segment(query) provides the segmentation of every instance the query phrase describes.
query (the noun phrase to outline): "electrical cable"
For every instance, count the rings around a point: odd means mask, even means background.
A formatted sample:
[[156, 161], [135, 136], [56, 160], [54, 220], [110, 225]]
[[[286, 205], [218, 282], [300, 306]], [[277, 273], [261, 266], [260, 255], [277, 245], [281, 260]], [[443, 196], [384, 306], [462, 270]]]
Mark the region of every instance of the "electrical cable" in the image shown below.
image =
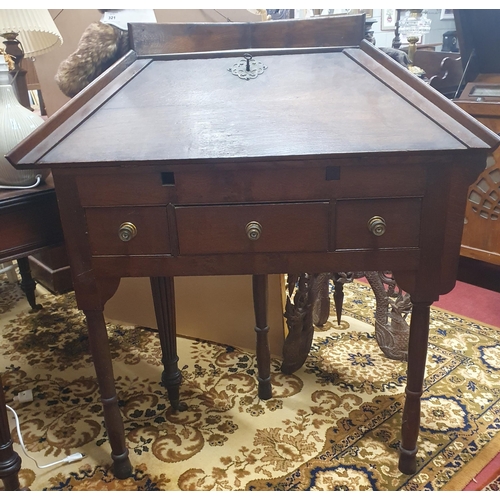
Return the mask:
[[29, 186], [17, 186], [11, 185], [13, 186], [7, 185], [0, 185], [0, 189], [29, 189], [37, 187], [41, 182], [42, 178], [42, 174], [37, 174], [35, 183]]
[[33, 460], [38, 468], [42, 469], [50, 467], [64, 463], [71, 463], [83, 459], [85, 455], [81, 453], [75, 453], [60, 460], [55, 462], [43, 465], [39, 465], [36, 459], [29, 455], [24, 443], [21, 432], [20, 427], [19, 419], [16, 411], [6, 404], [5, 407], [13, 413], [15, 420], [16, 425], [16, 429], [19, 439], [22, 448], [27, 457]]

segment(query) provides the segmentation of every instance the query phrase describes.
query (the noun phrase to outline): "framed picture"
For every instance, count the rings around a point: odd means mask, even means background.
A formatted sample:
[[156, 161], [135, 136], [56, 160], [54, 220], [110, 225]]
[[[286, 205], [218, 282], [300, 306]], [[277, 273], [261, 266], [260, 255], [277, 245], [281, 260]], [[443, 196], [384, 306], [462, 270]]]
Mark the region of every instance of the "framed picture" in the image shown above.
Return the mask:
[[440, 20], [443, 20], [454, 19], [453, 10], [454, 9], [441, 9]]
[[381, 22], [381, 31], [394, 31], [397, 17], [397, 13], [396, 9], [382, 9]]

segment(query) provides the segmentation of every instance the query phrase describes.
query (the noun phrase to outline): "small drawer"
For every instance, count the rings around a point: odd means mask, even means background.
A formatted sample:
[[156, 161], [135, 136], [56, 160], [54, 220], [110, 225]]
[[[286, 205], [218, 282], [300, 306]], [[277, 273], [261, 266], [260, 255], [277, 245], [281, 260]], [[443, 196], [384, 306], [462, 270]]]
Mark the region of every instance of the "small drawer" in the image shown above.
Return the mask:
[[[91, 208], [86, 209], [86, 218], [92, 255], [144, 255], [167, 254], [171, 253], [167, 215], [165, 207], [146, 207], [132, 208], [122, 207]], [[122, 238], [130, 238], [126, 241], [122, 240], [119, 235], [121, 226], [123, 231]], [[132, 234], [135, 227], [136, 235]]]
[[[82, 206], [87, 207], [94, 207], [146, 205], [165, 205], [175, 200], [176, 195], [173, 174], [169, 172], [128, 173], [124, 172], [112, 174], [89, 174], [78, 176], [77, 181], [78, 190]], [[167, 177], [168, 173], [171, 179]]]
[[[238, 203], [280, 202], [304, 202], [316, 200], [328, 200], [335, 191], [335, 187], [339, 184], [338, 180], [327, 181], [326, 176], [326, 168], [318, 168], [307, 164], [307, 168], [274, 168], [267, 170], [260, 168], [242, 168], [231, 170], [214, 170], [183, 172], [177, 176], [176, 185], [179, 204], [207, 204]], [[335, 169], [338, 174], [341, 169]]]
[[312, 202], [308, 203], [195, 206], [176, 207], [175, 211], [177, 224], [180, 255], [204, 255], [213, 254], [287, 252], [324, 252], [328, 250], [328, 226], [329, 202]]
[[[359, 249], [419, 248], [421, 198], [403, 198], [396, 199], [339, 200], [336, 204], [334, 228], [335, 232], [335, 246], [337, 250]], [[374, 223], [373, 233], [368, 224], [372, 219]], [[382, 235], [375, 234], [382, 226], [384, 230]]]

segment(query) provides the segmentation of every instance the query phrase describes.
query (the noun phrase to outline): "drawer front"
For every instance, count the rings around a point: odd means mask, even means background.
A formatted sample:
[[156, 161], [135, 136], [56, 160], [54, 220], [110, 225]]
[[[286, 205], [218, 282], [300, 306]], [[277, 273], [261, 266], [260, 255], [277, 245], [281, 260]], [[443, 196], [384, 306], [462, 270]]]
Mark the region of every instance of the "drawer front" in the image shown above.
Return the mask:
[[176, 177], [176, 186], [178, 203], [183, 204], [274, 202], [326, 200], [342, 197], [380, 197], [389, 194], [393, 196], [422, 196], [425, 190], [425, 168], [419, 165], [386, 165], [383, 169], [368, 165], [342, 166], [332, 162], [323, 167], [310, 165], [303, 169], [297, 168], [266, 170], [247, 170], [183, 172]]
[[[335, 246], [337, 250], [364, 249], [419, 248], [421, 198], [402, 198], [399, 199], [339, 200], [336, 204], [334, 228], [335, 226]], [[382, 218], [385, 225], [385, 232], [379, 236], [372, 233], [369, 227], [369, 221], [377, 217]]]
[[[92, 255], [142, 255], [171, 254], [171, 249], [166, 208], [162, 207], [120, 207], [114, 208], [86, 208], [86, 218]], [[134, 226], [123, 226], [124, 238], [132, 234], [131, 229], [136, 227], [136, 233], [127, 241], [120, 240], [120, 229], [126, 222]]]
[[175, 200], [175, 190], [174, 181], [161, 173], [131, 174], [124, 173], [118, 174], [89, 174], [78, 176], [77, 181], [78, 190], [82, 206], [87, 207], [127, 205], [125, 206], [142, 205], [155, 205], [166, 204]]
[[[248, 205], [183, 206], [175, 208], [180, 255], [204, 255], [213, 254], [287, 252], [328, 252], [328, 225], [329, 203], [325, 202], [304, 203]], [[257, 239], [251, 239], [258, 231], [259, 225], [261, 230]], [[254, 222], [258, 225], [247, 229], [247, 225]]]
[[205, 165], [203, 169], [191, 170], [177, 166], [154, 171], [147, 169], [138, 173], [124, 170], [113, 173], [89, 173], [76, 177], [81, 202], [84, 207], [141, 205], [145, 206], [173, 204], [188, 205], [223, 204], [227, 203], [304, 202], [335, 199], [341, 197], [373, 197], [390, 195], [395, 196], [422, 196], [425, 188], [425, 168], [420, 165], [387, 165], [381, 166], [359, 165], [343, 166], [337, 162], [322, 161], [311, 163], [289, 163], [288, 167], [271, 164], [268, 169], [258, 164], [230, 168], [219, 165]]

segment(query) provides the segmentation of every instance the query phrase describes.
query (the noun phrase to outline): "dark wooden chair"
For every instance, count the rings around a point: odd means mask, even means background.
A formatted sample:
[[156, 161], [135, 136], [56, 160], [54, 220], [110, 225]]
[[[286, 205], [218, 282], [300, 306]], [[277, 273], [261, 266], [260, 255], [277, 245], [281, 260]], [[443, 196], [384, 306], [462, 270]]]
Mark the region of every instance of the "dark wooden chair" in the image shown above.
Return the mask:
[[454, 97], [462, 79], [463, 73], [462, 63], [460, 53], [423, 50], [417, 50], [415, 54], [415, 65], [423, 69], [431, 87], [432, 87], [450, 99]]

